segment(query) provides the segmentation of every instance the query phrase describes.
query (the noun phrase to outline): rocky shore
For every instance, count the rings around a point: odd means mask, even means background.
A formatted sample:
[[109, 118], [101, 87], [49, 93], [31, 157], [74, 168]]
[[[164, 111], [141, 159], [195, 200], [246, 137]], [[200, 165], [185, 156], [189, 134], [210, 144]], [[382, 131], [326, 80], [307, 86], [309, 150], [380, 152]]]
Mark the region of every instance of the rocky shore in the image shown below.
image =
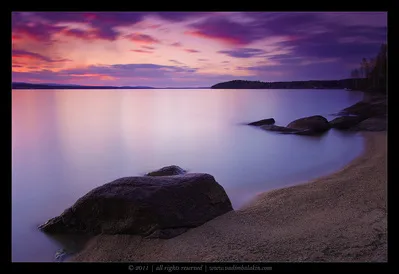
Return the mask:
[[91, 239], [82, 251], [72, 257], [70, 261], [81, 262], [132, 262], [145, 261], [162, 262], [169, 261], [192, 262], [252, 261], [291, 262], [387, 262], [387, 153], [386, 132], [365, 132], [365, 151], [362, 155], [340, 171], [308, 183], [267, 192], [255, 197], [248, 206], [219, 216], [174, 238], [168, 239], [149, 239], [134, 235], [99, 235]]
[[383, 131], [387, 129], [387, 99], [385, 95], [368, 95], [366, 94], [363, 100], [345, 109], [334, 115], [339, 116], [331, 121], [320, 115], [316, 115], [308, 117], [304, 117], [293, 121], [286, 126], [279, 126], [275, 125], [275, 119], [271, 118], [263, 119], [259, 121], [248, 123], [248, 125], [255, 126], [268, 131], [272, 131], [285, 134], [310, 135], [320, 135], [326, 132], [331, 128], [334, 128], [338, 130], [357, 131]]

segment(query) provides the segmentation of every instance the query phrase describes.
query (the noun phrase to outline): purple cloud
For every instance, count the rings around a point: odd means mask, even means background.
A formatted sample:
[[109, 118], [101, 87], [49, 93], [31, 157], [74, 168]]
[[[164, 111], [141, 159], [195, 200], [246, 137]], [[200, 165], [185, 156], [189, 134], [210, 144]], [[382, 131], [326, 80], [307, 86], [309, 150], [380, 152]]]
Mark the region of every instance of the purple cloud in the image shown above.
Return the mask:
[[133, 25], [137, 23], [142, 21], [146, 15], [146, 13], [140, 12], [36, 12], [32, 15], [37, 16], [43, 19], [48, 21], [50, 23], [56, 23], [65, 22], [74, 23], [72, 22], [81, 23], [87, 23], [93, 27], [96, 28], [108, 27], [125, 26]]
[[23, 50], [12, 50], [12, 57], [14, 58], [33, 59], [37, 60], [51, 63], [58, 62], [67, 62], [72, 60], [66, 59], [55, 59], [49, 58], [40, 54]]
[[37, 23], [33, 24], [28, 24], [23, 21], [19, 21], [21, 22], [14, 22], [12, 28], [13, 36], [17, 37], [21, 37], [21, 35], [27, 36], [31, 39], [41, 42], [50, 42], [53, 34], [60, 32], [65, 29], [65, 27], [61, 27], [55, 26], [48, 24]]
[[60, 32], [64, 34], [64, 35], [78, 38], [87, 40], [91, 40], [100, 39], [112, 41], [116, 38], [115, 34], [111, 32], [107, 32], [103, 30], [99, 31], [100, 30], [95, 30], [85, 31], [78, 29], [73, 29], [67, 28]]
[[307, 30], [313, 26], [314, 26], [315, 22], [319, 22], [323, 20], [321, 13], [285, 12], [283, 13], [257, 13], [253, 16], [256, 19], [256, 23], [252, 24], [255, 29], [252, 35], [254, 35], [256, 31], [263, 29], [264, 30], [263, 35], [286, 35], [288, 36], [298, 34], [303, 30]]
[[38, 40], [43, 39], [48, 40], [51, 35], [67, 28], [64, 27], [55, 27], [54, 25], [58, 23], [85, 23], [94, 29], [94, 32], [85, 33], [81, 31], [71, 30], [65, 33], [81, 38], [85, 38], [89, 37], [108, 40], [115, 40], [119, 34], [114, 28], [120, 26], [126, 26], [133, 25], [143, 20], [146, 15], [145, 13], [135, 12], [39, 12], [29, 13], [17, 12], [12, 14], [12, 29], [13, 33], [21, 33]]
[[242, 14], [252, 18], [252, 21], [248, 22], [238, 22], [228, 18], [229, 17], [211, 17], [201, 22], [192, 24], [190, 25], [191, 29], [187, 34], [205, 38], [217, 40], [225, 43], [240, 46], [247, 45], [255, 41], [269, 37], [273, 35], [293, 35], [298, 33], [298, 30], [302, 29], [314, 23], [318, 15], [310, 13], [305, 14], [301, 13], [263, 13], [257, 12], [255, 13], [244, 13]]
[[265, 51], [260, 49], [250, 48], [241, 48], [233, 50], [228, 50], [218, 51], [218, 53], [226, 54], [227, 55], [231, 57], [238, 58], [247, 58], [256, 57], [261, 55], [265, 53]]
[[348, 78], [349, 76], [349, 72], [342, 63], [336, 62], [330, 62], [328, 63], [324, 63], [322, 67], [317, 63], [313, 63], [305, 65], [295, 64], [285, 64], [270, 66], [256, 66], [244, 68], [243, 69], [255, 72], [259, 79], [266, 81], [290, 81], [313, 80], [334, 80]]
[[225, 43], [237, 45], [245, 45], [260, 38], [258, 37], [253, 37], [248, 27], [242, 24], [234, 22], [222, 17], [212, 17], [202, 22], [191, 24], [190, 26], [192, 30], [186, 32], [187, 34], [210, 39], [215, 39], [221, 41]]
[[316, 58], [338, 58], [344, 62], [352, 62], [356, 60], [358, 61], [364, 57], [368, 58], [373, 57], [377, 53], [381, 43], [385, 42], [387, 35], [385, 27], [362, 27], [348, 26], [346, 27], [336, 27], [334, 31], [323, 33], [314, 34], [295, 41], [287, 41], [279, 43], [281, 46], [291, 48], [291, 53], [286, 56], [291, 58], [295, 57]]
[[185, 21], [192, 18], [197, 18], [205, 15], [212, 14], [209, 12], [156, 12], [152, 14], [154, 14], [163, 19], [168, 21], [175, 22], [180, 22]]
[[131, 34], [127, 35], [124, 37], [136, 43], [151, 44], [157, 44], [161, 42], [157, 39], [149, 35], [136, 33]]
[[[187, 34], [219, 41], [237, 46], [247, 45], [253, 42], [275, 36], [284, 36], [287, 41], [296, 41], [302, 39], [307, 39], [313, 36], [322, 34], [331, 35], [330, 40], [337, 42], [337, 39], [344, 37], [366, 37], [371, 35], [381, 42], [386, 36], [383, 29], [373, 25], [372, 23], [365, 25], [365, 22], [360, 20], [366, 14], [357, 14], [345, 13], [341, 14], [340, 20], [335, 21], [331, 20], [331, 16], [335, 13], [277, 13], [257, 12], [253, 13], [241, 13], [242, 16], [252, 19], [248, 21], [238, 21], [228, 17], [210, 17], [200, 22], [189, 25], [190, 29]], [[354, 25], [352, 16], [354, 16], [364, 25]], [[381, 18], [386, 17], [386, 14], [378, 13]], [[377, 33], [374, 31], [378, 29]]]
[[[342, 65], [357, 62], [364, 57], [372, 57], [377, 53], [381, 43], [386, 42], [387, 36], [387, 28], [383, 24], [387, 13], [375, 13], [373, 18], [376, 22], [365, 20], [369, 13], [285, 13], [271, 13], [258, 12], [254, 13], [240, 13], [241, 16], [252, 19], [246, 20], [229, 17], [210, 17], [198, 23], [190, 24], [191, 30], [186, 33], [193, 35], [226, 43], [237, 47], [232, 49], [219, 51], [221, 53], [236, 58], [248, 58], [256, 56], [264, 56], [281, 64], [300, 65], [317, 62], [322, 63], [334, 59]], [[282, 37], [273, 44], [278, 49], [289, 52], [285, 55], [274, 56], [269, 53], [262, 52], [262, 49], [246, 49], [241, 47], [261, 40], [275, 37]]]

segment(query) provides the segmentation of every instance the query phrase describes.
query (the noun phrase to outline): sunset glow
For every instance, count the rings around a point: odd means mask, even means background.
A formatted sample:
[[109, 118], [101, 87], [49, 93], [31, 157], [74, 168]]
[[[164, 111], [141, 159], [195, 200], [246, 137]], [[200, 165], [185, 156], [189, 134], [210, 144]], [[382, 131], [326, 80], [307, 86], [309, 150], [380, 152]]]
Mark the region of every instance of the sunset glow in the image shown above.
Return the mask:
[[237, 79], [267, 81], [323, 80], [348, 78], [351, 69], [356, 68], [363, 57], [369, 58], [376, 55], [380, 46], [387, 38], [387, 14], [383, 12], [317, 12], [309, 13], [287, 12], [23, 12], [12, 12], [12, 82], [21, 82], [96, 85], [172, 87], [207, 87], [220, 82]]

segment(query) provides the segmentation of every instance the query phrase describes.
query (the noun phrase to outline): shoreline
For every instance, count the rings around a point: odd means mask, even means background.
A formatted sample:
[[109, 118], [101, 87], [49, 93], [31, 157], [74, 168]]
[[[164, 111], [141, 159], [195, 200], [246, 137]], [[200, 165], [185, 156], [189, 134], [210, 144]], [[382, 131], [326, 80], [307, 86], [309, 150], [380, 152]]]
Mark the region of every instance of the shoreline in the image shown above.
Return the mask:
[[77, 262], [123, 262], [142, 261], [155, 262], [160, 261], [205, 262], [248, 261], [282, 262], [313, 261], [363, 262], [367, 261], [382, 262], [387, 261], [387, 215], [386, 211], [387, 165], [387, 132], [362, 132], [365, 146], [361, 154], [338, 171], [307, 182], [265, 192], [253, 198], [246, 206], [218, 217], [177, 237], [168, 240], [156, 239], [145, 239], [140, 236], [130, 235], [100, 235], [89, 240], [84, 249], [71, 257], [68, 261]]

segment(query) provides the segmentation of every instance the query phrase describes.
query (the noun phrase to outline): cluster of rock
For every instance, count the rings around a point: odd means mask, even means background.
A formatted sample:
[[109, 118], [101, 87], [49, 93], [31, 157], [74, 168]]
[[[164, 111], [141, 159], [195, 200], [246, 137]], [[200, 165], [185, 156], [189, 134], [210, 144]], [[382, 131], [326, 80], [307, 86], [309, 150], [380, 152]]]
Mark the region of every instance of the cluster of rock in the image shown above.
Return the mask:
[[375, 96], [366, 99], [355, 104], [349, 107], [342, 110], [339, 114], [341, 117], [336, 118], [330, 122], [333, 128], [355, 131], [382, 131], [387, 130], [387, 101], [385, 96]]
[[254, 122], [249, 124], [250, 125], [257, 126], [262, 129], [272, 131], [288, 134], [309, 135], [316, 135], [321, 134], [330, 129], [330, 125], [327, 119], [319, 115], [314, 116], [306, 117], [298, 119], [290, 123], [286, 126], [278, 126], [273, 124], [275, 123], [274, 119], [266, 119]]
[[342, 130], [355, 131], [383, 131], [387, 129], [387, 103], [385, 97], [371, 97], [342, 110], [338, 115], [341, 116], [329, 121], [325, 117], [318, 115], [301, 118], [293, 121], [286, 126], [279, 126], [275, 125], [275, 120], [271, 118], [249, 123], [249, 125], [256, 126], [262, 129], [286, 134], [309, 135], [319, 135], [324, 133], [331, 128]]
[[161, 238], [165, 239], [177, 236], [218, 216], [233, 210], [231, 202], [223, 187], [217, 183], [214, 177], [205, 173], [189, 173], [177, 166], [169, 166], [147, 174], [146, 176], [124, 177], [103, 185], [94, 189], [76, 201], [74, 205], [67, 209], [60, 215], [51, 219], [38, 228], [42, 231], [53, 234], [62, 234], [66, 233], [95, 235], [100, 234], [135, 234], [153, 238]]

